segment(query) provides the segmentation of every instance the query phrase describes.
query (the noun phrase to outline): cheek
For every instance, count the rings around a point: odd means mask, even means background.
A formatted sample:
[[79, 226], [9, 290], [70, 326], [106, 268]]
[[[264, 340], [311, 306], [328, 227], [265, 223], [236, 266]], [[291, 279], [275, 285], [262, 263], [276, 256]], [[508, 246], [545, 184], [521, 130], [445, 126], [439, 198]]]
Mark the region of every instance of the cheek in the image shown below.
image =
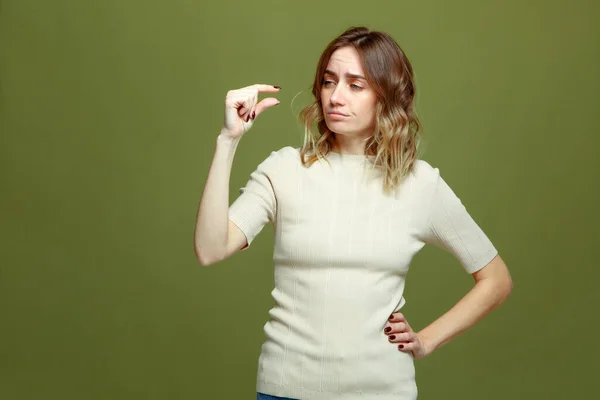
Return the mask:
[[370, 101], [369, 102], [365, 102], [365, 103], [362, 108], [363, 111], [361, 117], [365, 122], [372, 123], [375, 121], [376, 108], [376, 104], [375, 104]]
[[320, 95], [321, 102], [322, 104], [326, 104], [328, 100], [326, 93], [322, 91]]

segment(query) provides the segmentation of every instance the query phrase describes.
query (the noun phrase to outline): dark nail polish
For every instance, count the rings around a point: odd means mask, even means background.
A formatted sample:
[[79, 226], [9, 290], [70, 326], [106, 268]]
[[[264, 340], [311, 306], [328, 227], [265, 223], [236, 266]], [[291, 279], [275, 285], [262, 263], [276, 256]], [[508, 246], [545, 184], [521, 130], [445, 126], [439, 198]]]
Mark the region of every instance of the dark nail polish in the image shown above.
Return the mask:
[[252, 119], [255, 119], [256, 114], [253, 110], [252, 115]]
[[395, 335], [390, 335], [389, 338], [389, 340], [395, 340], [396, 336], [395, 338]]
[[389, 317], [390, 322], [392, 320], [393, 320], [393, 315]]
[[272, 86], [277, 89], [281, 89], [281, 87], [279, 86]]
[[403, 349], [404, 347], [405, 346], [401, 344], [399, 345], [398, 346], [399, 349]]
[[391, 327], [386, 327], [385, 330], [385, 332], [390, 332], [391, 331]]

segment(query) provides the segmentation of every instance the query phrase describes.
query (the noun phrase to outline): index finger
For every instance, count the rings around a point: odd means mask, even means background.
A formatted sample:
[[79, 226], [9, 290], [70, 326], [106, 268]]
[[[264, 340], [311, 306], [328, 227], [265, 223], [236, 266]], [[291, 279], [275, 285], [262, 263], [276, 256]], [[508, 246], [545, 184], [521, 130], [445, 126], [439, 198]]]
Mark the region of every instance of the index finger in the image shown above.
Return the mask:
[[254, 84], [256, 85], [251, 86], [259, 91], [257, 92], [267, 92], [274, 93], [279, 91], [280, 89], [280, 87], [278, 86], [262, 84]]
[[402, 313], [398, 312], [394, 312], [389, 318], [389, 321], [393, 322], [397, 322], [406, 321]]

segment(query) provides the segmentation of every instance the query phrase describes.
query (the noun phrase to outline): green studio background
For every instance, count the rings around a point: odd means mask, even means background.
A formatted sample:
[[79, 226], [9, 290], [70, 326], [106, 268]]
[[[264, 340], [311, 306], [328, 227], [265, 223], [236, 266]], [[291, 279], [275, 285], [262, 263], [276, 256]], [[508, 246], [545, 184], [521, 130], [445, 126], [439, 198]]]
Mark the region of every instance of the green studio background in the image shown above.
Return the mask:
[[[418, 92], [417, 110], [424, 124], [424, 159], [438, 168], [500, 251], [514, 278], [514, 290], [507, 302], [480, 323], [424, 360], [416, 360], [420, 399], [584, 399], [596, 391], [598, 278], [596, 247], [600, 214], [597, 210], [599, 125], [600, 5], [591, 1], [465, 1], [224, 2], [123, 0], [91, 1], [2, 0], [0, 22], [1, 48], [0, 399], [255, 399], [255, 373], [272, 291], [272, 225], [267, 225], [248, 251], [205, 269], [196, 262], [192, 243], [197, 207], [222, 121], [225, 92], [258, 82], [282, 86], [281, 105], [262, 114], [238, 147], [230, 185], [231, 202], [257, 165], [272, 151], [288, 145], [301, 146], [302, 132], [294, 115], [307, 101], [318, 56], [332, 38], [353, 24], [387, 31], [403, 46], [415, 67]], [[405, 313], [415, 329], [421, 329], [450, 308], [474, 283], [451, 255], [428, 245], [414, 260], [407, 282]]]

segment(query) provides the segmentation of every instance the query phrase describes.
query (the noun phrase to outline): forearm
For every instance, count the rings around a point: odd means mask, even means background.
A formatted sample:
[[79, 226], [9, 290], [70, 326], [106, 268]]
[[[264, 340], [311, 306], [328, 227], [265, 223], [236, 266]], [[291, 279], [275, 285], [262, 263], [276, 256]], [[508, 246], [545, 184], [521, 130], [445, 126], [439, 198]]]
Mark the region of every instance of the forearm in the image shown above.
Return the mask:
[[219, 135], [217, 138], [215, 152], [204, 187], [198, 210], [194, 236], [194, 245], [197, 258], [202, 262], [202, 260], [209, 261], [217, 258], [226, 250], [228, 236], [229, 187], [232, 164], [239, 139], [232, 139]]
[[497, 307], [508, 297], [510, 290], [506, 284], [501, 284], [491, 279], [485, 279], [477, 282], [471, 290], [453, 307], [443, 315], [418, 333], [421, 338], [432, 351], [440, 347], [474, 325], [490, 312]]

